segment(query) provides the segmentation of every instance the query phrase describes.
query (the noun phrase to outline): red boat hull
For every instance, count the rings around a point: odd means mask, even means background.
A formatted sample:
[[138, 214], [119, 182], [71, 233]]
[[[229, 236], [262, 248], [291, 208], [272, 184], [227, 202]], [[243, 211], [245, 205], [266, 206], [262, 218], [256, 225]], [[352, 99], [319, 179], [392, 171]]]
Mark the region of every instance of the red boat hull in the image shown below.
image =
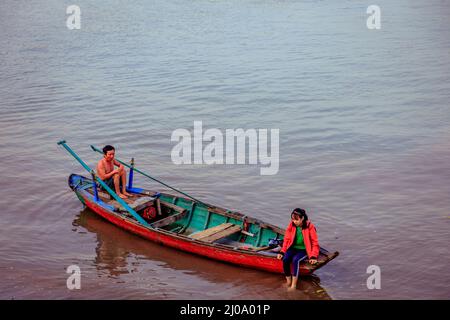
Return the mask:
[[[80, 195], [83, 199], [86, 206], [94, 212], [108, 221], [121, 228], [153, 242], [177, 249], [206, 257], [216, 260], [242, 266], [266, 271], [276, 273], [283, 273], [282, 261], [272, 257], [259, 255], [251, 252], [247, 253], [231, 249], [205, 244], [183, 236], [175, 235], [169, 233], [162, 230], [152, 230], [139, 225], [116, 215], [110, 212], [104, 208], [92, 202], [86, 197]], [[300, 268], [300, 275], [307, 275], [311, 273], [308, 269]]]

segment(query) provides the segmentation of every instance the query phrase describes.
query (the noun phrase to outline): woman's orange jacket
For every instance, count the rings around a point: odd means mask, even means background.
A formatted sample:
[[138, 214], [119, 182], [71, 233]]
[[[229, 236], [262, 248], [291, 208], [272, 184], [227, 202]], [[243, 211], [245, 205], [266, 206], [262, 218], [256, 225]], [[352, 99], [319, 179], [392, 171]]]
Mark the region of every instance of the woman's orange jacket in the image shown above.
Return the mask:
[[[304, 229], [302, 229], [302, 232], [304, 240], [305, 248], [309, 259], [315, 258], [316, 260], [318, 257], [320, 248], [317, 235], [316, 229], [314, 225], [309, 221], [307, 221], [307, 227]], [[291, 246], [294, 242], [296, 235], [296, 227], [292, 221], [291, 221], [286, 230], [281, 251], [284, 254]]]

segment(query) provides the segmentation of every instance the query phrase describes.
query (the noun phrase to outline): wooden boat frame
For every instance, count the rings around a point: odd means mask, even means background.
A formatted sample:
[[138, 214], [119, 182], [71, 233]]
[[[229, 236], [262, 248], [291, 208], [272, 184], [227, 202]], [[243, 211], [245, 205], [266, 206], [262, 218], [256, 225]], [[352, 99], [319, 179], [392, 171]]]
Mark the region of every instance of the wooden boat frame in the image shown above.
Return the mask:
[[[153, 242], [208, 258], [240, 266], [252, 268], [275, 273], [283, 273], [282, 261], [275, 258], [280, 248], [269, 245], [269, 240], [274, 239], [282, 240], [285, 230], [276, 226], [251, 217], [246, 216], [236, 211], [231, 211], [202, 202], [192, 197], [184, 197], [165, 192], [159, 192], [128, 186], [127, 191], [133, 194], [133, 198], [123, 201], [97, 177], [93, 174], [92, 179], [73, 173], [69, 178], [69, 186], [85, 206], [101, 217], [120, 228]], [[338, 252], [332, 253], [321, 247], [317, 264], [312, 265], [306, 260], [301, 261], [299, 268], [299, 275], [309, 275], [338, 256]], [[148, 208], [152, 208], [158, 213], [152, 218], [143, 219], [143, 212]], [[71, 152], [70, 148], [65, 145], [65, 141], [61, 141], [67, 150]], [[130, 180], [132, 181], [133, 165], [130, 171]], [[85, 168], [89, 169], [80, 159], [76, 157]], [[100, 192], [101, 185], [108, 193]], [[141, 200], [149, 202], [143, 204]]]

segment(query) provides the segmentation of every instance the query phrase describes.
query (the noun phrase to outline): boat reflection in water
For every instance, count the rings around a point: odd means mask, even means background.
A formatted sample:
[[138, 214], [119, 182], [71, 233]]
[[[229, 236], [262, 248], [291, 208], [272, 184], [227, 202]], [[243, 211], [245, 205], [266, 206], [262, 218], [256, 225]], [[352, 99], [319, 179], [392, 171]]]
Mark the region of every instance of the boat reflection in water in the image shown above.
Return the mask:
[[75, 232], [80, 232], [79, 227], [97, 235], [96, 255], [94, 263], [100, 277], [104, 276], [119, 279], [118, 291], [123, 287], [129, 292], [139, 282], [139, 289], [142, 289], [142, 283], [148, 282], [148, 290], [154, 291], [151, 295], [139, 296], [135, 298], [172, 299], [311, 299], [330, 300], [331, 298], [324, 288], [320, 286], [320, 278], [315, 275], [302, 277], [295, 292], [288, 292], [283, 286], [284, 276], [232, 265], [208, 259], [156, 244], [124, 231], [98, 217], [90, 209], [84, 209], [73, 222]]

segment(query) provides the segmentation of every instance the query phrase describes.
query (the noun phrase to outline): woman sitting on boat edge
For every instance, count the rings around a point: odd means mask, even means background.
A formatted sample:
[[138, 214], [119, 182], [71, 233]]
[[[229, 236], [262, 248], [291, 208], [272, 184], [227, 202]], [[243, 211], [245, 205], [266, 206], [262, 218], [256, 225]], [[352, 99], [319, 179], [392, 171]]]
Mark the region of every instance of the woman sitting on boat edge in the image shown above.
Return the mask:
[[[316, 264], [320, 249], [316, 229], [314, 225], [308, 220], [308, 217], [304, 209], [296, 208], [291, 212], [291, 220], [286, 230], [282, 248], [280, 252], [277, 256], [278, 259], [283, 259], [283, 267], [287, 285], [289, 290], [295, 290], [297, 285], [300, 262], [308, 257], [310, 264]], [[291, 273], [291, 264], [293, 264], [293, 276]]]

